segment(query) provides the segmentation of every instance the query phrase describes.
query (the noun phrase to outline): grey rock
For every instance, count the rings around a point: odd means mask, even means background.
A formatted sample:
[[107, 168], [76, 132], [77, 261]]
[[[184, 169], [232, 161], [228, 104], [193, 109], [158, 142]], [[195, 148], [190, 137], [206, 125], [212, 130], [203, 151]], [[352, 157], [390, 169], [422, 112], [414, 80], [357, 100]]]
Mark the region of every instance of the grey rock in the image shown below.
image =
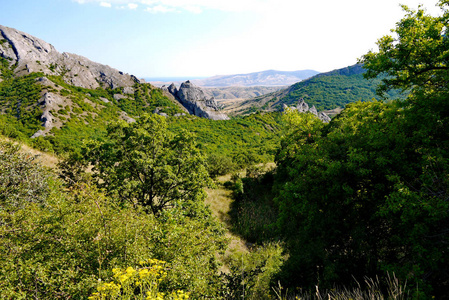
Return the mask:
[[128, 123], [133, 123], [137, 121], [133, 118], [128, 116], [126, 112], [122, 111], [120, 113], [120, 118]]
[[178, 90], [174, 84], [173, 82], [167, 89], [167, 91], [176, 97], [176, 96], [178, 92]]
[[171, 84], [167, 89], [175, 98], [177, 100], [187, 109], [190, 114], [197, 116], [214, 120], [226, 120], [230, 118], [227, 115], [220, 112], [218, 106], [216, 102], [213, 98], [207, 99], [202, 89], [196, 86], [189, 81], [185, 81], [187, 82], [182, 83], [178, 91], [174, 84]]
[[160, 108], [156, 108], [153, 112], [153, 114], [157, 114], [164, 117], [168, 117], [168, 115], [160, 110]]
[[318, 112], [315, 106], [314, 105], [310, 108], [309, 109], [309, 105], [305, 102], [303, 98], [301, 98], [296, 106], [289, 107], [284, 103], [282, 108], [281, 110], [282, 112], [286, 112], [290, 110], [297, 110], [298, 112], [305, 113], [311, 113], [316, 116], [322, 121], [326, 123], [330, 122], [332, 120], [331, 119], [326, 113], [322, 112]]
[[328, 123], [332, 120], [331, 119], [326, 113], [322, 112], [321, 111], [318, 115], [318, 116], [323, 122]]
[[106, 98], [102, 97], [98, 98], [105, 103], [110, 103], [110, 101]]
[[39, 130], [30, 137], [32, 138], [36, 138], [40, 136], [44, 136], [44, 132], [43, 130]]
[[125, 95], [119, 94], [115, 94], [114, 93], [113, 98], [118, 101], [119, 100], [127, 97], [123, 96]]
[[301, 98], [298, 103], [296, 107], [299, 112], [308, 112], [309, 110], [309, 105], [305, 102], [303, 98]]
[[53, 117], [50, 111], [44, 111], [40, 119], [43, 123], [43, 125], [46, 129], [51, 128], [52, 128], [53, 122]]
[[134, 94], [134, 88], [130, 87], [126, 87], [123, 89], [123, 93], [126, 94], [132, 94], [130, 95]]
[[67, 83], [80, 87], [94, 89], [101, 86], [108, 86], [112, 88], [133, 86], [134, 82], [141, 82], [136, 77], [119, 71], [111, 67], [94, 62], [84, 57], [75, 54], [65, 53], [60, 53], [50, 44], [42, 40], [15, 29], [0, 25], [0, 56], [7, 58], [11, 61], [10, 65], [17, 65], [14, 70], [15, 74], [19, 76], [34, 72], [42, 72], [47, 75], [61, 75]]

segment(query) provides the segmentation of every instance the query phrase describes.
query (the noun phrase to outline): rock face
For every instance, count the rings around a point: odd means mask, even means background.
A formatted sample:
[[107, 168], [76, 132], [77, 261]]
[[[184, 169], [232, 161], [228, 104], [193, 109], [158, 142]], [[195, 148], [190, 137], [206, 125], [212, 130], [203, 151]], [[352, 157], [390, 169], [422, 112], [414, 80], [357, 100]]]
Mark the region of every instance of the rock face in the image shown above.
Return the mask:
[[185, 81], [187, 82], [182, 83], [178, 91], [174, 84], [172, 84], [168, 87], [161, 87], [165, 90], [171, 94], [187, 109], [190, 114], [209, 119], [216, 120], [226, 120], [230, 118], [226, 114], [220, 113], [219, 108], [216, 102], [213, 98], [207, 99], [202, 89], [194, 85], [189, 81]]
[[14, 72], [18, 76], [27, 74], [33, 72], [42, 72], [47, 75], [61, 75], [68, 84], [86, 88], [94, 89], [100, 86], [108, 86], [112, 88], [121, 87], [131, 87], [136, 82], [140, 82], [136, 77], [119, 71], [111, 67], [94, 62], [84, 57], [75, 54], [65, 53], [60, 53], [50, 44], [42, 40], [20, 31], [0, 25], [0, 56], [9, 60], [11, 66], [16, 64]]
[[319, 118], [321, 120], [326, 123], [330, 122], [332, 120], [331, 119], [326, 113], [322, 112], [318, 112], [315, 106], [313, 106], [310, 108], [308, 104], [301, 98], [296, 106], [292, 106], [290, 107], [285, 104], [283, 106], [283, 111], [285, 111], [289, 109], [292, 110], [296, 110], [302, 113], [305, 113], [309, 112], [313, 114]]

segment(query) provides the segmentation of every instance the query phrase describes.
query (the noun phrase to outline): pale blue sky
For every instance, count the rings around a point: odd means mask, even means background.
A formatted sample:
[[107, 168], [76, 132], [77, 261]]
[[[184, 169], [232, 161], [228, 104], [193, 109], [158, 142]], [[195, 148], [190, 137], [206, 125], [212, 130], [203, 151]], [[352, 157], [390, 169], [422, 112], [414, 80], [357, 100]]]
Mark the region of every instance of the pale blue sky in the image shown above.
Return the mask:
[[399, 2], [414, 8], [423, 1], [429, 10], [434, 13], [436, 0], [287, 0], [66, 0], [0, 0], [0, 24], [23, 31], [49, 42], [59, 51], [75, 53], [139, 77], [206, 76], [246, 73], [272, 69], [287, 71], [312, 69], [323, 72], [354, 64], [360, 56], [374, 48], [376, 40], [390, 31], [403, 14]]

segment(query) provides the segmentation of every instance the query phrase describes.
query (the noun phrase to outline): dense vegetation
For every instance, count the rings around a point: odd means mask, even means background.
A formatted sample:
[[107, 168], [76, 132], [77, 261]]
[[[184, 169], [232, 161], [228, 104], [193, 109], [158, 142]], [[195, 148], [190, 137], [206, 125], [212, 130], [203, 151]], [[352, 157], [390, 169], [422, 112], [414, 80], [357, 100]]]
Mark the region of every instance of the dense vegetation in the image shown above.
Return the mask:
[[[361, 283], [364, 276], [385, 277], [386, 272], [393, 272], [411, 288], [410, 293], [413, 297], [446, 299], [448, 295], [449, 263], [447, 252], [449, 215], [448, 191], [449, 151], [448, 104], [449, 90], [447, 84], [449, 77], [447, 56], [448, 42], [446, 35], [448, 15], [447, 3], [442, 1], [443, 15], [439, 17], [428, 16], [422, 9], [412, 11], [405, 8], [407, 14], [397, 25], [395, 32], [399, 37], [384, 37], [378, 41], [380, 52], [366, 54], [361, 60], [367, 70], [366, 77], [384, 76], [379, 91], [384, 92], [394, 89], [410, 91], [407, 99], [388, 102], [371, 101], [349, 104], [344, 111], [326, 125], [309, 115], [291, 113], [286, 115], [288, 126], [276, 157], [277, 168], [274, 173], [236, 180], [235, 189], [238, 201], [236, 205], [236, 230], [258, 243], [281, 237], [290, 255], [279, 274], [279, 279], [290, 288], [319, 286], [331, 288], [335, 284], [351, 285], [355, 279]], [[269, 197], [254, 193], [271, 183], [272, 188]], [[262, 218], [249, 212], [265, 211]], [[240, 217], [243, 213], [249, 220], [243, 223]]]
[[265, 110], [270, 111], [274, 110], [281, 111], [284, 104], [290, 106], [295, 106], [301, 98], [311, 106], [314, 105], [319, 111], [345, 107], [345, 105], [358, 101], [369, 101], [373, 99], [380, 99], [384, 98], [389, 99], [404, 98], [407, 93], [400, 94], [398, 90], [391, 90], [382, 97], [376, 93], [376, 89], [381, 82], [381, 78], [372, 78], [368, 81], [364, 76], [365, 70], [362, 64], [355, 65], [325, 73], [319, 74], [303, 81], [297, 83], [284, 90], [265, 95], [260, 96], [250, 100], [245, 103], [249, 108], [242, 113], [249, 113], [260, 110]]
[[[359, 297], [383, 298], [389, 288], [390, 298], [448, 299], [449, 285], [449, 176], [449, 64], [447, 31], [449, 27], [449, 2], [441, 0], [442, 16], [428, 16], [421, 7], [416, 12], [404, 7], [406, 16], [396, 24], [395, 37], [384, 37], [378, 41], [379, 51], [366, 53], [360, 60], [366, 71], [363, 76], [377, 79], [379, 95], [398, 90], [406, 92], [404, 98], [388, 101], [365, 99], [350, 104], [327, 125], [312, 115], [295, 112], [260, 114], [224, 121], [213, 121], [186, 116], [165, 118], [145, 112], [163, 106], [173, 115], [179, 109], [159, 92], [146, 85], [134, 87], [134, 95], [117, 101], [114, 97], [120, 90], [87, 90], [70, 86], [57, 77], [50, 77], [58, 93], [68, 95], [75, 105], [58, 112], [68, 121], [51, 136], [33, 140], [33, 144], [61, 153], [67, 151], [67, 159], [60, 164], [58, 174], [43, 168], [11, 143], [0, 142], [0, 289], [4, 298], [53, 298], [102, 299], [146, 297], [150, 299], [263, 299], [284, 298], [287, 287], [292, 297], [352, 299], [357, 292], [340, 295], [335, 290], [342, 286], [358, 291], [365, 278], [379, 278], [376, 282], [367, 280], [369, 293]], [[32, 108], [40, 93], [35, 79], [42, 74], [32, 74], [23, 78], [4, 77], [0, 85], [2, 112], [1, 133], [27, 140], [36, 123]], [[233, 190], [234, 199], [229, 227], [253, 245], [248, 254], [234, 253], [223, 258], [226, 242], [223, 225], [216, 220], [204, 203], [204, 186], [213, 186], [209, 178], [246, 167], [246, 177], [235, 172], [225, 185]], [[137, 119], [133, 124], [115, 120], [120, 109]], [[274, 159], [276, 167], [268, 170], [253, 164]], [[332, 78], [325, 86], [346, 87]], [[219, 265], [224, 262], [228, 270], [220, 275]]]
[[174, 132], [179, 132], [184, 129], [196, 134], [200, 146], [209, 156], [220, 157], [226, 157], [231, 159], [231, 163], [240, 168], [256, 163], [271, 161], [274, 159], [275, 150], [278, 146], [279, 142], [278, 133], [282, 124], [281, 113], [258, 113], [252, 115], [225, 121], [217, 121], [188, 117], [171, 120], [169, 126]]
[[[295, 105], [301, 98], [310, 105], [315, 105], [318, 111], [333, 109], [339, 107], [345, 107], [347, 104], [359, 101], [368, 101], [374, 98], [381, 99], [376, 93], [376, 89], [381, 79], [376, 79], [367, 80], [362, 74], [366, 72], [360, 64], [343, 69], [337, 70], [327, 73], [317, 75], [305, 81], [297, 83], [291, 87], [288, 94], [279, 100], [278, 109], [282, 104]], [[386, 96], [391, 99], [398, 97], [397, 91], [390, 91]]]

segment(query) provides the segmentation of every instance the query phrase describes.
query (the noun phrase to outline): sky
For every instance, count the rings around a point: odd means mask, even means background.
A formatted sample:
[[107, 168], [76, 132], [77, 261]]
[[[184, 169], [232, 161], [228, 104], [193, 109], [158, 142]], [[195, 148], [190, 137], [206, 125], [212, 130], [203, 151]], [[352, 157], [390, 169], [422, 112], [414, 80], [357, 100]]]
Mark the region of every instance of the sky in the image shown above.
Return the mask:
[[53, 45], [58, 51], [78, 54], [141, 78], [170, 77], [205, 77], [218, 75], [241, 74], [269, 70], [289, 71], [310, 69], [325, 72], [355, 64], [358, 58], [370, 50], [376, 50], [376, 41], [383, 36], [387, 35], [404, 14], [399, 4], [405, 4], [415, 10], [421, 2], [431, 14], [438, 13], [435, 0], [230, 0], [0, 0], [0, 24], [28, 33]]

